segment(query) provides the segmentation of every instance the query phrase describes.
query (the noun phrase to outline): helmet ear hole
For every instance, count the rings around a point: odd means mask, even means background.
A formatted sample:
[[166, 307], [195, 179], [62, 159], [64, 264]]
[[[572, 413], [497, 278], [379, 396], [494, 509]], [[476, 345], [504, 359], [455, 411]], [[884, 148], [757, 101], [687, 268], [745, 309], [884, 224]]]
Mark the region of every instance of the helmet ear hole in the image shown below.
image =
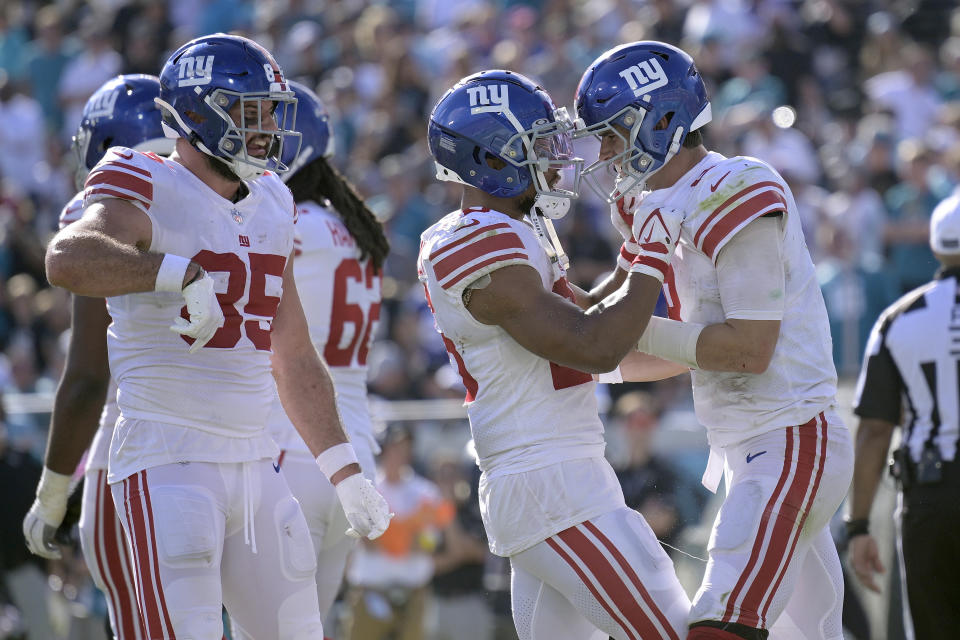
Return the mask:
[[486, 151], [485, 158], [485, 162], [487, 166], [495, 170], [499, 171], [506, 167], [507, 163], [504, 159], [494, 155]]
[[113, 136], [109, 137], [105, 137], [100, 145], [99, 144], [98, 151], [101, 156], [111, 147], [113, 146]]
[[672, 120], [675, 113], [671, 111], [664, 115], [654, 128], [655, 131], [664, 130], [668, 128]]

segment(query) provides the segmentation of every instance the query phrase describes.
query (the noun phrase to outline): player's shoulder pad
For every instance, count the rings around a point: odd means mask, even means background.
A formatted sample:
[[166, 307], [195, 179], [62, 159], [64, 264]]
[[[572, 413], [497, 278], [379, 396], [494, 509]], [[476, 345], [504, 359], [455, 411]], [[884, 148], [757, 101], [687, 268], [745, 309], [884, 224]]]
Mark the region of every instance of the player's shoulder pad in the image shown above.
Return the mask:
[[723, 160], [703, 174], [693, 189], [693, 200], [688, 208], [690, 212], [685, 222], [690, 230], [695, 247], [714, 260], [723, 246], [741, 229], [754, 219], [776, 211], [788, 213], [789, 191], [782, 177], [771, 167], [763, 161], [749, 157], [736, 157]]
[[84, 208], [84, 192], [80, 191], [66, 204], [59, 215], [58, 228], [62, 229], [81, 218]]
[[311, 201], [296, 203], [297, 215], [297, 230], [294, 241], [298, 243], [298, 250], [305, 246], [311, 250], [324, 250], [339, 247], [356, 247], [356, 242], [339, 215], [333, 209]]
[[450, 213], [422, 234], [420, 261], [424, 268], [432, 269], [433, 276], [442, 289], [455, 293], [481, 277], [499, 268], [513, 264], [531, 264], [531, 241], [536, 242], [531, 230], [523, 222], [496, 211], [476, 208]]
[[88, 175], [84, 186], [83, 197], [85, 206], [104, 199], [113, 198], [125, 200], [146, 212], [153, 204], [156, 175], [165, 169], [165, 160], [154, 154], [148, 154], [124, 147], [114, 147], [109, 150]]

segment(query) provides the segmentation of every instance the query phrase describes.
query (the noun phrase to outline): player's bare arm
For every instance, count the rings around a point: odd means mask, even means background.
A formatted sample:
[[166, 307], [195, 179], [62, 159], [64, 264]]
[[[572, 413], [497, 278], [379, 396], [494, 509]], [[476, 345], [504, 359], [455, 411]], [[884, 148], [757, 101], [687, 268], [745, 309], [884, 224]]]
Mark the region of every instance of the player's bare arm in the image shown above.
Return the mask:
[[602, 282], [586, 293], [586, 300], [589, 302], [588, 307], [596, 304], [610, 295], [619, 289], [627, 279], [628, 272], [620, 268], [615, 268], [612, 272], [607, 275]]
[[661, 380], [689, 372], [689, 368], [685, 365], [645, 353], [637, 351], [631, 351], [621, 362], [619, 367], [623, 382], [649, 382]]
[[100, 415], [109, 384], [110, 375], [107, 353], [106, 330], [111, 321], [103, 299], [74, 296], [72, 307], [72, 328], [63, 375], [57, 388], [52, 414], [45, 461], [45, 466], [55, 472], [68, 475], [74, 472], [84, 452], [89, 446], [98, 427]]
[[[47, 276], [52, 285], [64, 288], [78, 295], [94, 297], [108, 297], [131, 293], [153, 291], [157, 283], [157, 275], [164, 258], [163, 254], [148, 251], [151, 242], [152, 228], [149, 217], [135, 206], [121, 199], [109, 199], [90, 205], [80, 220], [60, 231], [51, 242], [46, 255]], [[190, 263], [185, 272], [181, 286], [191, 281], [201, 269], [196, 263]]]
[[[850, 511], [848, 519], [852, 521], [864, 521], [869, 520], [871, 509], [880, 480], [886, 464], [891, 438], [895, 425], [882, 419], [864, 418], [860, 422], [856, 434], [854, 471], [850, 499]], [[877, 542], [868, 532], [850, 537], [849, 553], [851, 565], [858, 579], [865, 587], [876, 592], [881, 592], [875, 578], [875, 574], [885, 572]]]
[[473, 290], [467, 307], [475, 319], [485, 324], [501, 326], [524, 348], [551, 361], [587, 372], [599, 373], [612, 370], [634, 346], [654, 308], [661, 285], [655, 278], [635, 273], [624, 289], [617, 293], [604, 308], [595, 307], [592, 313], [586, 314], [572, 302], [544, 288], [539, 274], [532, 268], [521, 264], [500, 268], [491, 274], [489, 286]]
[[[312, 344], [293, 274], [293, 256], [291, 255], [284, 270], [283, 281], [283, 293], [273, 325], [271, 336], [273, 372], [281, 402], [285, 411], [314, 456], [334, 446], [348, 442], [336, 407], [334, 387], [328, 369]], [[359, 464], [353, 463], [338, 471], [330, 480], [334, 484], [347, 475], [360, 472]]]

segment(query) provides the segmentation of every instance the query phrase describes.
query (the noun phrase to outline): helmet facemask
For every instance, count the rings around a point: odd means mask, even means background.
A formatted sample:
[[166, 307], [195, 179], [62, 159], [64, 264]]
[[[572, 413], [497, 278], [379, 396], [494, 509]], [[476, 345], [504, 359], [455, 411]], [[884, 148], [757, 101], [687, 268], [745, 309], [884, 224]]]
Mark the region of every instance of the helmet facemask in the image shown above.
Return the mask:
[[[558, 219], [564, 216], [569, 209], [571, 200], [579, 196], [580, 177], [583, 169], [583, 159], [574, 156], [571, 133], [574, 127], [565, 107], [554, 110], [554, 120], [543, 119], [535, 121], [530, 128], [513, 135], [504, 145], [499, 154], [505, 161], [518, 168], [529, 168], [537, 195], [534, 206], [549, 218]], [[518, 130], [522, 127], [511, 112], [505, 111], [505, 115]], [[558, 176], [551, 185], [546, 173], [554, 169]], [[519, 161], [515, 159], [520, 154], [526, 159]]]

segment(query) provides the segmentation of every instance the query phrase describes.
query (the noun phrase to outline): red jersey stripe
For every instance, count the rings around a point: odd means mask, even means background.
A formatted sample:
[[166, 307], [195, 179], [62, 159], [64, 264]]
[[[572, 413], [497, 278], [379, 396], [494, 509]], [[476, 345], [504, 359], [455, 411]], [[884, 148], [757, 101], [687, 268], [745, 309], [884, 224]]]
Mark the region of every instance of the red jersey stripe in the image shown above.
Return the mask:
[[753, 219], [771, 211], [781, 210], [785, 212], [787, 208], [786, 200], [781, 192], [773, 190], [761, 193], [751, 198], [728, 213], [709, 231], [704, 239], [701, 249], [709, 258], [714, 259], [717, 247], [739, 227]]
[[484, 227], [479, 228], [467, 235], [447, 245], [436, 250], [429, 257], [431, 262], [443, 254], [451, 250], [468, 242], [478, 236], [493, 230], [504, 228], [510, 228], [509, 224], [505, 222], [503, 223], [498, 223]]
[[478, 382], [467, 370], [463, 361], [453, 342], [448, 338], [442, 334], [440, 334], [447, 351], [455, 361], [459, 373], [466, 390], [465, 402], [471, 402], [476, 399], [478, 392]]
[[770, 187], [774, 187], [778, 189], [783, 189], [779, 182], [768, 181], [761, 182], [748, 186], [730, 197], [720, 205], [714, 209], [712, 213], [705, 219], [698, 229], [694, 237], [694, 245], [700, 246], [700, 237], [706, 230], [714, 219], [718, 216], [724, 214], [727, 207], [731, 205], [738, 200], [751, 193], [758, 190]]
[[474, 265], [441, 285], [443, 289], [448, 289], [470, 275], [475, 273], [481, 269], [497, 262], [504, 262], [516, 260], [529, 260], [527, 254], [519, 252], [513, 252], [492, 257]]
[[116, 171], [97, 171], [89, 176], [85, 184], [86, 188], [98, 184], [103, 184], [124, 189], [136, 193], [141, 196], [148, 202], [152, 202], [153, 192], [153, 187], [152, 183], [136, 176]]
[[443, 280], [457, 270], [471, 262], [494, 252], [512, 249], [523, 249], [524, 245], [518, 235], [512, 232], [505, 232], [481, 238], [463, 247], [434, 263], [434, 271], [438, 280]]
[[98, 172], [102, 170], [108, 170], [108, 167], [116, 167], [135, 172], [150, 178], [152, 175], [150, 171], [129, 163], [114, 159], [111, 159], [94, 168], [94, 172]]
[[96, 194], [102, 194], [125, 200], [141, 202], [147, 210], [150, 208], [151, 204], [150, 202], [134, 196], [129, 193], [122, 192], [105, 187], [98, 187], [96, 188], [85, 190], [85, 197]]

